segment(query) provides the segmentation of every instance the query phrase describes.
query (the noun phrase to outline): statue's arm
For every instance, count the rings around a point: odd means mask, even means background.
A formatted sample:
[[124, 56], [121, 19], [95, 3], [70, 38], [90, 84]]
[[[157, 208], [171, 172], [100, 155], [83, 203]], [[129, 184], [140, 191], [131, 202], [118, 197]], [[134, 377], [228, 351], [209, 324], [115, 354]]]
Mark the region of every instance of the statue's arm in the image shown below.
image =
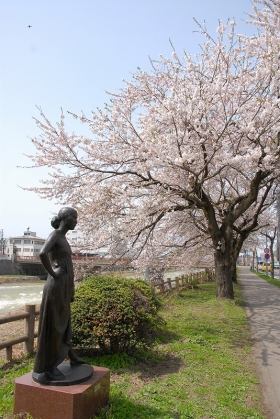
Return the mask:
[[58, 269], [54, 270], [51, 264], [48, 254], [53, 248], [56, 243], [57, 239], [57, 235], [55, 231], [49, 235], [49, 236], [41, 250], [39, 255], [40, 257], [41, 262], [45, 268], [48, 273], [54, 278], [57, 279], [60, 275], [60, 273]]

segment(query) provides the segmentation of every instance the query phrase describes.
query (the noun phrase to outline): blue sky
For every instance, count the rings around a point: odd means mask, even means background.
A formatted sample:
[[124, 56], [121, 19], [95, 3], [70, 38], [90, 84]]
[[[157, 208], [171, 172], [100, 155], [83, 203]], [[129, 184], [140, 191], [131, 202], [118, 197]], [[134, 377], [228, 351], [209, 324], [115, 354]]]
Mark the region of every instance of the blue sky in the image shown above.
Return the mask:
[[[0, 181], [0, 229], [4, 229], [4, 236], [21, 235], [28, 226], [41, 237], [46, 237], [51, 230], [50, 219], [59, 208], [52, 201], [42, 200], [33, 192], [23, 191], [20, 187], [38, 186], [39, 179], [46, 177], [47, 169], [24, 169], [17, 166], [27, 166], [32, 163], [23, 154], [31, 154], [35, 151], [29, 137], [34, 137], [40, 133], [32, 117], [39, 117], [37, 106], [41, 107], [49, 119], [53, 122], [59, 121], [60, 109], [80, 114], [81, 110], [87, 115], [107, 101], [105, 90], [115, 91], [122, 86], [122, 78], [129, 79], [131, 74], [139, 67], [146, 70], [150, 68], [149, 57], [157, 59], [160, 54], [170, 58], [172, 51], [169, 41], [170, 37], [179, 57], [183, 49], [192, 54], [199, 52], [199, 45], [205, 41], [202, 36], [194, 32], [198, 29], [192, 17], [202, 23], [206, 20], [209, 31], [214, 35], [219, 19], [225, 21], [229, 18], [235, 18], [238, 24], [236, 32], [250, 34], [255, 30], [245, 23], [246, 13], [252, 10], [250, 0], [195, 0], [46, 0], [1, 0], [0, 5], [0, 57], [1, 61], [0, 72], [0, 144], [1, 148]], [[69, 131], [84, 132], [84, 126], [67, 115], [66, 121]]]

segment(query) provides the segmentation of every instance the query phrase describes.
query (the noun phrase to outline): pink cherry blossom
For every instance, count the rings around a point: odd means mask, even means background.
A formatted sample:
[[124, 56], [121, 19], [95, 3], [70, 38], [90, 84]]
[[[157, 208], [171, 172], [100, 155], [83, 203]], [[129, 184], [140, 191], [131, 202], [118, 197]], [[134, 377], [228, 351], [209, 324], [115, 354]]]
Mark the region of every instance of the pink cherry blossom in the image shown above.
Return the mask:
[[[236, 22], [219, 23], [217, 39], [212, 39], [204, 26], [200, 28], [206, 39], [202, 52], [195, 57], [183, 53], [182, 58], [175, 52], [168, 58], [151, 61], [151, 72], [137, 71], [130, 81], [123, 80], [123, 87], [116, 93], [108, 93], [111, 103], [90, 116], [71, 114], [89, 126], [88, 138], [67, 133], [63, 112], [59, 124], [52, 124], [40, 109], [40, 119], [35, 120], [42, 134], [32, 140], [37, 153], [30, 157], [36, 167], [47, 166], [51, 171], [49, 177], [43, 180], [41, 188], [32, 189], [43, 197], [72, 205], [79, 210], [79, 223], [87, 238], [87, 246], [92, 249], [107, 245], [112, 249], [121, 243], [124, 255], [130, 255], [139, 269], [155, 265], [186, 267], [211, 261], [215, 264], [218, 297], [232, 298], [236, 259], [244, 241], [259, 228], [262, 215], [274, 202], [279, 174], [279, 148], [280, 114], [279, 110], [280, 0], [254, 1], [253, 13], [249, 15], [250, 22], [258, 27], [258, 33], [252, 37], [236, 35]], [[224, 34], [230, 34], [229, 38], [222, 39]]]

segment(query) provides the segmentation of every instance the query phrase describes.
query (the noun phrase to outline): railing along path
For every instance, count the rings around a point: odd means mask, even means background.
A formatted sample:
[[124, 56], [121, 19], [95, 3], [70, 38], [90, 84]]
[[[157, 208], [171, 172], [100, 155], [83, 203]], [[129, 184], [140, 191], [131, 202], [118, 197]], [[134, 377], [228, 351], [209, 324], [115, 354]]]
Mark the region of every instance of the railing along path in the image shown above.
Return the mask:
[[194, 272], [176, 277], [172, 279], [170, 278], [153, 281], [154, 280], [148, 281], [155, 289], [156, 293], [162, 294], [178, 288], [188, 287], [193, 288], [197, 285], [206, 282], [214, 280], [214, 268], [206, 268], [204, 271]]

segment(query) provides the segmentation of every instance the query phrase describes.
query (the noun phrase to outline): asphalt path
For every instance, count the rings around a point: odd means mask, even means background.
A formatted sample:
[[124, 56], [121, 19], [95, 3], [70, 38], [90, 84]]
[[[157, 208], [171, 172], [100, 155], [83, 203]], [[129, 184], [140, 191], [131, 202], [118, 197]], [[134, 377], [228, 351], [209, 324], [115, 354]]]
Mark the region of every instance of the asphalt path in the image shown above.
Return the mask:
[[267, 419], [280, 419], [280, 288], [268, 283], [250, 271], [249, 267], [240, 266], [239, 269], [243, 295], [245, 300], [251, 335], [253, 355], [259, 376], [261, 394], [267, 411]]

